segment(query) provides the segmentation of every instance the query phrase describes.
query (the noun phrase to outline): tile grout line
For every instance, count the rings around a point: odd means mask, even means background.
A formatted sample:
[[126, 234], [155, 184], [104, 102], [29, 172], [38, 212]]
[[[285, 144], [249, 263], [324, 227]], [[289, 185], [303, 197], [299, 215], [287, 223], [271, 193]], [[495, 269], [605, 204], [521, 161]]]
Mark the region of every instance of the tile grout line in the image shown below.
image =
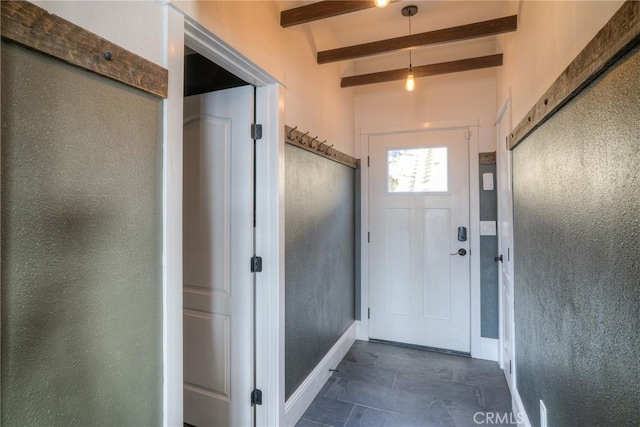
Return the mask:
[[367, 409], [372, 409], [377, 411], [395, 415], [410, 417], [409, 415], [399, 412], [392, 411], [390, 410], [372, 406], [360, 403], [355, 403], [346, 401], [342, 401], [340, 402], [353, 403], [354, 405], [354, 409], [356, 405]]
[[350, 419], [354, 412], [357, 405], [355, 404], [353, 404], [353, 406], [348, 417], [346, 419], [344, 425], [343, 423], [343, 427], [346, 427], [349, 422]]

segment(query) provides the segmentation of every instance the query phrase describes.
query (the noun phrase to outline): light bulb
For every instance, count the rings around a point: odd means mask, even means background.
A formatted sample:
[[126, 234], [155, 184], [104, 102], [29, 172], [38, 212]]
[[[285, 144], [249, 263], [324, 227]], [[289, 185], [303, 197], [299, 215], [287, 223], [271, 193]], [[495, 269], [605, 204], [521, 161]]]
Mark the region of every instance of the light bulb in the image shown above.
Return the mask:
[[381, 8], [386, 7], [390, 2], [390, 0], [375, 0], [374, 2], [376, 7]]
[[407, 77], [405, 86], [406, 90], [410, 92], [414, 90], [415, 88], [415, 83], [414, 76], [412, 72], [410, 72]]

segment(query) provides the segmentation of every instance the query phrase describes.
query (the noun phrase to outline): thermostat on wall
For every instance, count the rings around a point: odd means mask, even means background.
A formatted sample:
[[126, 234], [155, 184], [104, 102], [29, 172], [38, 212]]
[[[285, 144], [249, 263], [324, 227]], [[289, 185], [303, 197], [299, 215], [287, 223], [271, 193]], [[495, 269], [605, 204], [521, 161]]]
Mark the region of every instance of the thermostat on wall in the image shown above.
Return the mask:
[[483, 235], [495, 235], [497, 234], [497, 230], [496, 221], [480, 221], [480, 234]]
[[483, 173], [483, 190], [493, 190], [494, 188], [493, 173]]

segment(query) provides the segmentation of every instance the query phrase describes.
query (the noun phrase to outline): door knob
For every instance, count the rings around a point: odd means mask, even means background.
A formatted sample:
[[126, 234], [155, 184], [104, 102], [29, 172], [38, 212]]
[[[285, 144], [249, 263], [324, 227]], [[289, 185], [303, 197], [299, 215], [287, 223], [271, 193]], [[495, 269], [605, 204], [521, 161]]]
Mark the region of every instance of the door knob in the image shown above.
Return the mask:
[[494, 257], [494, 262], [503, 262], [503, 257], [504, 256], [500, 255], [496, 257]]
[[467, 252], [466, 249], [462, 248], [461, 248], [455, 253], [449, 254], [453, 256], [457, 255], [464, 256], [468, 253]]

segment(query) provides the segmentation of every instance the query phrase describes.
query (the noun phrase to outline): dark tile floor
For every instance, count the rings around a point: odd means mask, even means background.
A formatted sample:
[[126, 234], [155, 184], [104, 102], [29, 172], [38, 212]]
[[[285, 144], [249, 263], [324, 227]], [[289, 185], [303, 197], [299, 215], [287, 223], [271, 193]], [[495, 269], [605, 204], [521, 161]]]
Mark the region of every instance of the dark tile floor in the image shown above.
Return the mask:
[[497, 363], [464, 357], [400, 347], [386, 344], [356, 341], [333, 374], [298, 423], [296, 427], [314, 427], [323, 426], [346, 427], [360, 426], [373, 427], [437, 426], [458, 427], [486, 425], [510, 425], [511, 397], [504, 376]]

